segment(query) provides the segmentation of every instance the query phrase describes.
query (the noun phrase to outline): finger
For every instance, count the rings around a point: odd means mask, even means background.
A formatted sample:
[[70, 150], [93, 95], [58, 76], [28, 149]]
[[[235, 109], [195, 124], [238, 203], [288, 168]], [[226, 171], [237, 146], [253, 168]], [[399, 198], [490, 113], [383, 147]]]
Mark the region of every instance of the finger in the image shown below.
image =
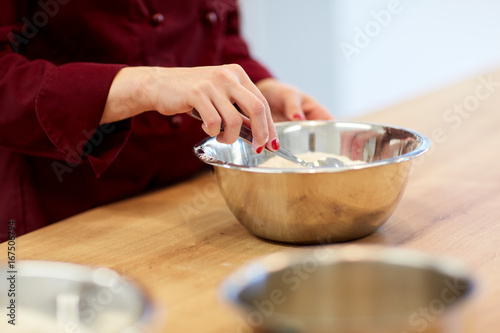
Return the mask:
[[249, 126], [252, 130], [253, 138], [252, 147], [255, 152], [260, 153], [269, 140], [269, 130], [267, 118], [264, 104], [252, 93], [246, 89], [240, 86], [242, 89], [234, 89], [231, 94], [241, 110], [249, 119]]
[[279, 150], [280, 146], [278, 135], [275, 127], [270, 109], [271, 108], [268, 108], [266, 114], [267, 126], [268, 124], [269, 138], [267, 144], [267, 148], [273, 151]]
[[302, 106], [302, 98], [300, 94], [295, 91], [291, 91], [286, 93], [284, 97], [284, 113], [287, 120], [305, 120], [306, 118], [303, 111]]
[[[235, 65], [235, 67], [233, 67], [234, 71], [235, 74], [242, 86], [249, 90], [252, 93], [262, 102], [269, 111], [270, 114], [270, 108], [266, 99], [262, 93], [258, 88], [251, 80], [247, 73], [240, 67], [242, 66]], [[234, 65], [229, 65], [232, 66]]]
[[[274, 151], [279, 149], [279, 140], [269, 105], [267, 101], [261, 92], [244, 71], [243, 70], [237, 72], [238, 77], [243, 87], [244, 87], [258, 99], [263, 106], [259, 105], [255, 109], [241, 108], [240, 102], [238, 104], [244, 113], [250, 118], [250, 125], [254, 134], [254, 136], [262, 134], [262, 139], [260, 138], [253, 143], [254, 150], [262, 151], [264, 144], [269, 149]], [[263, 126], [261, 117], [264, 117], [267, 125], [267, 135], [264, 135], [266, 131], [261, 131], [261, 126]], [[261, 146], [260, 145], [262, 141], [267, 136], [266, 142]], [[255, 117], [259, 118], [259, 122], [255, 121]], [[249, 123], [244, 120], [245, 125]], [[245, 92], [239, 91], [243, 94]], [[264, 115], [261, 115], [263, 111]], [[252, 112], [254, 109], [255, 113]]]
[[202, 98], [198, 100], [195, 106], [196, 110], [200, 113], [200, 115], [203, 120], [202, 128], [204, 132], [208, 134], [209, 136], [213, 137], [218, 136], [221, 130], [222, 119], [217, 110], [212, 103], [208, 98]]
[[235, 142], [238, 138], [243, 121], [243, 117], [233, 105], [226, 96], [220, 94], [216, 94], [213, 99], [213, 103], [219, 114], [222, 119], [222, 122], [224, 126], [224, 130], [216, 137], [218, 142], [230, 144]]

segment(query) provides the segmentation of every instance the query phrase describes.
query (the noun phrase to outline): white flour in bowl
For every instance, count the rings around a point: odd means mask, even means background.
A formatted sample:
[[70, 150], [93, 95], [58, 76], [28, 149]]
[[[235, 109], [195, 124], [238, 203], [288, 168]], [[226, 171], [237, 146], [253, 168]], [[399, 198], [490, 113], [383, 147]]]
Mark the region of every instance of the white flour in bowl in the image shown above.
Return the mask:
[[[296, 154], [296, 156], [306, 161], [314, 162], [322, 158], [327, 158], [332, 157], [337, 159], [341, 161], [346, 165], [352, 165], [365, 163], [362, 161], [354, 161], [349, 158], [345, 156], [338, 155], [321, 152], [305, 152], [307, 153]], [[276, 156], [269, 159], [263, 163], [259, 165], [259, 167], [270, 168], [303, 168], [303, 167], [285, 159], [278, 156]]]

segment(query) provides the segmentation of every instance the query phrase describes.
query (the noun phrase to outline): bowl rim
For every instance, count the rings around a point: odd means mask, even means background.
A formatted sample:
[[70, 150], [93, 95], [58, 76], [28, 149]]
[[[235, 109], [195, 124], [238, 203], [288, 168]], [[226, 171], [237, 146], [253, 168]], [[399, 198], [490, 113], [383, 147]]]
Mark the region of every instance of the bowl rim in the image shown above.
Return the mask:
[[138, 332], [148, 332], [156, 330], [163, 324], [158, 317], [160, 312], [159, 305], [155, 303], [150, 293], [146, 290], [144, 286], [135, 280], [113, 269], [103, 266], [96, 266], [64, 261], [35, 259], [24, 259], [16, 262], [15, 268], [10, 267], [7, 263], [0, 264], [0, 271], [11, 272], [8, 274], [16, 274], [16, 279], [25, 278], [34, 278], [51, 279], [79, 283], [86, 283], [104, 287], [110, 287], [107, 281], [99, 282], [95, 277], [95, 273], [103, 272], [110, 274], [122, 284], [134, 291], [141, 303], [142, 309], [137, 319], [129, 326], [124, 328], [134, 329]]
[[[245, 315], [256, 311], [255, 305], [241, 300], [239, 296], [249, 285], [267, 279], [270, 275], [285, 272], [295, 266], [303, 264], [306, 260], [315, 257], [318, 267], [324, 266], [358, 262], [365, 263], [377, 263], [412, 268], [424, 269], [466, 281], [467, 287], [461, 295], [453, 302], [447, 305], [447, 310], [438, 315], [443, 317], [451, 308], [460, 307], [477, 293], [478, 285], [477, 277], [470, 268], [460, 259], [445, 255], [436, 256], [429, 253], [414, 249], [372, 244], [370, 245], [350, 244], [341, 246], [335, 245], [320, 245], [303, 248], [288, 249], [279, 251], [251, 260], [228, 275], [220, 284], [218, 290], [219, 301], [230, 306]], [[342, 324], [342, 319], [334, 318], [319, 320], [307, 316], [299, 318], [312, 327], [336, 324]], [[271, 316], [266, 318], [262, 327], [270, 327], [290, 318], [287, 314], [276, 312]], [[318, 258], [317, 251], [329, 252], [326, 257]], [[407, 314], [398, 312], [397, 316]]]
[[[404, 131], [413, 135], [420, 144], [412, 151], [402, 155], [381, 160], [339, 167], [322, 167], [309, 169], [307, 168], [276, 168], [247, 166], [224, 162], [213, 158], [205, 153], [203, 148], [209, 143], [215, 141], [216, 137], [208, 137], [202, 140], [193, 147], [194, 154], [202, 161], [215, 167], [219, 167], [253, 173], [262, 173], [277, 174], [284, 173], [288, 174], [293, 173], [302, 174], [331, 173], [371, 168], [408, 161], [421, 155], [430, 149], [431, 143], [429, 139], [424, 135], [416, 131], [403, 127], [380, 123], [353, 121], [323, 120], [306, 120], [302, 121], [293, 121], [279, 122], [275, 123], [275, 127], [283, 127], [292, 124], [300, 125], [305, 123], [309, 125], [318, 125], [332, 123], [340, 125], [356, 125], [362, 127], [370, 126], [375, 127], [387, 128]], [[244, 142], [240, 137], [237, 141]]]

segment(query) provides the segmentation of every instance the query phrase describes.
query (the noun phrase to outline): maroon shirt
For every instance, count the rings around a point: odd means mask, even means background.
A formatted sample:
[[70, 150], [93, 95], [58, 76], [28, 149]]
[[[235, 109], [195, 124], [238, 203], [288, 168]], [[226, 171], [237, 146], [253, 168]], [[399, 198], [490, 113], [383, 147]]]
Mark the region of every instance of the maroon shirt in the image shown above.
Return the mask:
[[18, 235], [25, 233], [91, 208], [127, 197], [185, 177], [199, 170], [203, 166], [192, 153], [192, 146], [207, 135], [201, 131], [199, 122], [184, 115], [166, 117], [154, 112], [148, 112], [128, 120], [102, 126], [99, 123], [111, 83], [117, 72], [125, 65], [184, 66], [218, 65], [226, 63], [238, 63], [245, 69], [254, 82], [270, 76], [269, 72], [250, 58], [247, 47], [239, 35], [236, 0], [2, 0], [0, 14], [0, 241], [5, 240], [9, 220], [16, 220]]

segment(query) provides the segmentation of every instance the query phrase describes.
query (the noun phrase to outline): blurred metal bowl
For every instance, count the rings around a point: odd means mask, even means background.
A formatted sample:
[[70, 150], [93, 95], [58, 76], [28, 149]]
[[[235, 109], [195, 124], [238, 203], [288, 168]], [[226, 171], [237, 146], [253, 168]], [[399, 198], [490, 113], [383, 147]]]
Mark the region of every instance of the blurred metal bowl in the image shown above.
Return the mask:
[[232, 274], [221, 284], [219, 294], [224, 302], [228, 302], [242, 313], [239, 331], [248, 331], [247, 325], [259, 332], [369, 333], [458, 332], [462, 324], [460, 318], [466, 317], [464, 308], [458, 305], [469, 296], [473, 288], [473, 282], [468, 272], [461, 263], [449, 258], [438, 258], [415, 251], [375, 246], [348, 245], [344, 246], [327, 246], [290, 250], [268, 256], [250, 263]]
[[[112, 333], [125, 332], [129, 333], [150, 332], [152, 317], [152, 305], [149, 299], [138, 286], [109, 269], [105, 268], [96, 268], [61, 262], [39, 261], [18, 261], [13, 269], [6, 264], [0, 265], [1, 276], [0, 289], [5, 292], [0, 293], [0, 304], [13, 307], [6, 310], [7, 316], [0, 324], [0, 332], [14, 332], [45, 333], [61, 332], [96, 333]], [[15, 326], [7, 322], [14, 319]]]
[[221, 192], [229, 208], [239, 222], [253, 234], [271, 240], [294, 243], [320, 243], [346, 241], [365, 236], [379, 228], [393, 213], [404, 191], [410, 171], [411, 160], [429, 149], [430, 143], [426, 137], [408, 129], [368, 123], [325, 121], [305, 121], [276, 123], [281, 146], [295, 154], [319, 152], [344, 156], [354, 160], [361, 160], [361, 164], [329, 168], [268, 168], [259, 166], [276, 155], [266, 151], [260, 155], [253, 152], [250, 145], [241, 140], [229, 145], [218, 143], [215, 138], [208, 138], [194, 147], [195, 154], [203, 161], [214, 166], [214, 172]]

